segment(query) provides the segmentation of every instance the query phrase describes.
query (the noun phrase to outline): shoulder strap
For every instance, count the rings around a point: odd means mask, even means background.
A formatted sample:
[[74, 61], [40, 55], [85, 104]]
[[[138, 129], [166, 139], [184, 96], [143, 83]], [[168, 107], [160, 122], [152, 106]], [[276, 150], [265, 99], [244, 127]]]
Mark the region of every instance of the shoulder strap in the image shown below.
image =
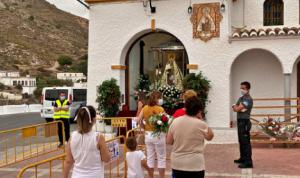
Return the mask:
[[56, 100], [56, 102], [57, 106], [61, 106], [61, 104], [60, 100]]
[[63, 102], [63, 106], [67, 104], [68, 102], [68, 100], [66, 100]]

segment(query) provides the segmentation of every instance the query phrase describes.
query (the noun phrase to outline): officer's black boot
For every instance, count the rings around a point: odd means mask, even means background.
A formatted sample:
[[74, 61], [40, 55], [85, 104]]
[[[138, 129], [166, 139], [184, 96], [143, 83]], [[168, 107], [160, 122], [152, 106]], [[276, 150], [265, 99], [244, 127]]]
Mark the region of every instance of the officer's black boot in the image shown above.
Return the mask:
[[238, 164], [242, 164], [244, 161], [240, 158], [235, 160], [234, 159], [234, 163]]

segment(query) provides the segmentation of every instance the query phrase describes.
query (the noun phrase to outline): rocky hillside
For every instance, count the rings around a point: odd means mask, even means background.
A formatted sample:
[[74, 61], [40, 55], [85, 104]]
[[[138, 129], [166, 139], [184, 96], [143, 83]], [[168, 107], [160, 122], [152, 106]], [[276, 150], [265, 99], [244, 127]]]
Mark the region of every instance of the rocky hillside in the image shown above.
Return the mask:
[[71, 57], [76, 61], [82, 59], [82, 56], [86, 56], [87, 51], [88, 29], [88, 20], [73, 15], [58, 9], [44, 0], [0, 0], [0, 70], [19, 70], [23, 74], [28, 74], [37, 76], [51, 73], [55, 75], [58, 65], [56, 61], [62, 55]]

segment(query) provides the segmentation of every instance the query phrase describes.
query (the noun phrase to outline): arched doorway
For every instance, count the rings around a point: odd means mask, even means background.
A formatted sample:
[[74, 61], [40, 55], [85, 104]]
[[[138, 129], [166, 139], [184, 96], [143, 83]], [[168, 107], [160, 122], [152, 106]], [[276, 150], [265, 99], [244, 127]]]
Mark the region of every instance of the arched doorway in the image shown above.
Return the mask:
[[149, 32], [141, 36], [132, 43], [126, 55], [125, 66], [126, 64], [125, 83], [125, 102], [128, 107], [130, 111], [135, 111], [137, 107], [136, 104], [135, 91], [138, 80], [141, 74], [145, 74], [149, 76], [151, 83], [155, 83], [158, 79], [158, 73], [163, 73], [169, 56], [174, 54], [176, 63], [184, 77], [188, 72], [187, 66], [188, 62], [188, 56], [184, 46], [178, 38], [171, 34], [165, 31], [156, 31], [154, 32]]
[[[240, 83], [244, 81], [248, 81], [252, 84], [251, 91], [251, 96], [254, 98], [284, 98], [284, 78], [282, 66], [280, 62], [276, 56], [272, 53], [266, 50], [260, 49], [250, 49], [240, 54], [235, 60], [232, 65], [231, 70], [231, 104], [234, 104], [240, 96]], [[236, 116], [235, 113], [231, 112], [231, 120], [236, 120]], [[256, 113], [260, 111], [255, 110]], [[259, 104], [264, 104], [263, 102]]]
[[[295, 62], [293, 68], [291, 79], [291, 96], [294, 97], [292, 96], [300, 97], [300, 55], [297, 60]], [[298, 113], [300, 113], [300, 109], [298, 107], [297, 112]], [[294, 112], [294, 109], [292, 109], [292, 112]], [[298, 120], [300, 120], [300, 117], [298, 117]]]

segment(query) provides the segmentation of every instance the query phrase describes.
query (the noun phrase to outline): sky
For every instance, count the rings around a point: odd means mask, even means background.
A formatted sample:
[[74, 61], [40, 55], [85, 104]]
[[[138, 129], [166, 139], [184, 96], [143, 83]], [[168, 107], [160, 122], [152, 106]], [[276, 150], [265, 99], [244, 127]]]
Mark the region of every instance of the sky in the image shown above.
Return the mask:
[[[47, 1], [52, 4], [53, 4], [58, 8], [62, 10], [73, 14], [87, 19], [89, 18], [89, 12], [87, 8], [86, 8], [82, 5], [76, 0], [45, 0]], [[85, 0], [81, 0], [83, 1]]]

